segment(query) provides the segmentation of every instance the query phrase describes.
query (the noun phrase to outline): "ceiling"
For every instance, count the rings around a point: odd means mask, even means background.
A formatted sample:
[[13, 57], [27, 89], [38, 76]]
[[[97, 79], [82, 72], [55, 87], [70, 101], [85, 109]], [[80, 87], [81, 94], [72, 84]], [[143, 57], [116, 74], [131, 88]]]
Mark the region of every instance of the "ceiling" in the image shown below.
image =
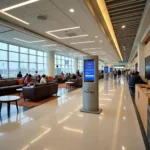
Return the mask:
[[[122, 55], [124, 60], [128, 60], [132, 49], [133, 45], [138, 29], [142, 16], [145, 7], [146, 1], [147, 0], [105, 0], [109, 13], [115, 32], [118, 42]], [[122, 27], [125, 26], [125, 28]]]
[[[39, 42], [35, 44], [33, 41], [37, 41], [44, 40], [43, 38], [35, 36], [31, 34], [25, 33], [19, 30], [17, 30], [13, 28], [7, 26], [1, 25], [0, 26], [0, 41], [2, 42], [6, 42], [11, 44], [15, 44], [20, 46], [27, 47], [33, 49], [47, 51], [54, 51], [59, 54], [64, 54], [65, 52], [65, 55], [69, 56], [73, 54], [73, 57], [81, 57], [85, 55], [87, 54], [85, 54], [80, 52], [73, 49], [69, 48], [65, 46], [63, 46], [53, 41], [47, 40], [43, 41], [45, 42]], [[13, 39], [17, 37], [17, 39], [23, 39], [27, 42], [24, 42], [20, 41]], [[50, 47], [46, 47], [42, 46], [43, 45], [50, 45], [48, 44], [54, 45]], [[28, 43], [29, 41], [34, 43]], [[40, 44], [42, 43], [42, 45]]]
[[[57, 53], [79, 57], [85, 55], [85, 53], [91, 55], [98, 55], [100, 59], [106, 62], [115, 62], [119, 61], [119, 58], [112, 46], [107, 39], [99, 27], [83, 1], [79, 0], [39, 0], [39, 1], [32, 3], [28, 5], [17, 8], [4, 12], [20, 19], [29, 24], [26, 24], [11, 17], [3, 13], [0, 13], [0, 19], [4, 22], [6, 22], [7, 26], [3, 23], [3, 25], [0, 21], [1, 26], [0, 27], [0, 40], [7, 41], [13, 43], [19, 44], [25, 46], [43, 50], [46, 51], [57, 51]], [[0, 8], [1, 10], [8, 7], [27, 1], [28, 0], [0, 0]], [[45, 20], [41, 20], [37, 18], [40, 14], [48, 19]], [[76, 11], [72, 13], [68, 9], [72, 8]], [[52, 44], [56, 44], [56, 46], [44, 46], [46, 45], [50, 45]], [[39, 41], [43, 40], [45, 41], [34, 43], [34, 41]], [[18, 30], [13, 28], [13, 26], [18, 27]], [[21, 27], [25, 31], [21, 33]], [[60, 29], [64, 30], [58, 31]], [[28, 43], [32, 41], [33, 43]], [[9, 27], [7, 23], [9, 23]]]

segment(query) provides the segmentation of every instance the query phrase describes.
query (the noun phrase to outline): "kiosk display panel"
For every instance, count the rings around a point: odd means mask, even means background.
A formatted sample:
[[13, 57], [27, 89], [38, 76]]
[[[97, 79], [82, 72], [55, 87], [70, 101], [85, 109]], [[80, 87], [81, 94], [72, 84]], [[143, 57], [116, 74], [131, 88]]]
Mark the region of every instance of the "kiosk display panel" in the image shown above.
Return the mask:
[[95, 64], [94, 60], [84, 60], [84, 82], [95, 82]]
[[113, 72], [113, 68], [110, 68], [110, 72], [112, 73]]
[[104, 73], [108, 73], [108, 66], [105, 66], [104, 69]]

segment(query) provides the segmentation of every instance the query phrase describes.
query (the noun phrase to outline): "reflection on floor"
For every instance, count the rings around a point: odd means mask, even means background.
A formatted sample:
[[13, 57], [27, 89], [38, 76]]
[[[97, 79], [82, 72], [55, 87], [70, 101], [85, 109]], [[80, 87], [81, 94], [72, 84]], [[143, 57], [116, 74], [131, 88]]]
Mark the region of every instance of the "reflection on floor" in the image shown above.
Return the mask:
[[[1, 113], [0, 119], [3, 120], [4, 120], [8, 118], [7, 113], [7, 104], [5, 103], [3, 103]], [[56, 95], [61, 96], [66, 95], [68, 92], [68, 90], [64, 88], [59, 88], [58, 90], [58, 94]], [[17, 114], [17, 112], [16, 105], [11, 105], [11, 116], [16, 116]], [[22, 113], [30, 109], [33, 109], [31, 108], [19, 106], [19, 112]], [[14, 94], [17, 95], [18, 95], [18, 93]]]
[[104, 111], [99, 115], [85, 113], [81, 113], [80, 110], [82, 106], [82, 89], [78, 89], [67, 94], [62, 90], [63, 96], [57, 99], [58, 100], [51, 101], [42, 105], [21, 113], [17, 116], [13, 115], [10, 119], [6, 119], [1, 122], [0, 131], [0, 150], [67, 150], [132, 150], [145, 150], [144, 144], [131, 98], [128, 88], [127, 82], [122, 79], [120, 80], [114, 80], [106, 81], [100, 80], [99, 85], [99, 105]]

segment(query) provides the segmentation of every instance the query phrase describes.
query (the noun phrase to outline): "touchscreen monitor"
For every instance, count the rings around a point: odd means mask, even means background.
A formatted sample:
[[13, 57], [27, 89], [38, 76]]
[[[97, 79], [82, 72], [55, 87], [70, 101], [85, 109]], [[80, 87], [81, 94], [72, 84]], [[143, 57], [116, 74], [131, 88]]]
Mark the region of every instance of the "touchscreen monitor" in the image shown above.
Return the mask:
[[94, 60], [84, 60], [84, 81], [87, 82], [94, 82], [95, 80], [95, 64]]

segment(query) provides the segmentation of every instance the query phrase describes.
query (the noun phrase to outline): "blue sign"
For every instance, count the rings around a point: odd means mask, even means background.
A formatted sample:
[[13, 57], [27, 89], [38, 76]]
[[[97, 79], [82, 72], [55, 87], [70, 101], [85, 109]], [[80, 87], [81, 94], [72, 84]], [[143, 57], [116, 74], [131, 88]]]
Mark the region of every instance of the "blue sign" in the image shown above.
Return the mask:
[[69, 65], [69, 60], [65, 60], [65, 65]]
[[108, 73], [108, 66], [105, 66], [104, 69], [104, 73]]
[[84, 60], [84, 81], [87, 82], [94, 82], [95, 80], [95, 64], [94, 60]]
[[113, 68], [110, 68], [110, 72], [113, 72]]
[[127, 63], [129, 61], [127, 60], [123, 60], [124, 63]]
[[122, 60], [124, 61], [119, 61], [119, 63], [127, 63], [129, 61], [127, 60]]

